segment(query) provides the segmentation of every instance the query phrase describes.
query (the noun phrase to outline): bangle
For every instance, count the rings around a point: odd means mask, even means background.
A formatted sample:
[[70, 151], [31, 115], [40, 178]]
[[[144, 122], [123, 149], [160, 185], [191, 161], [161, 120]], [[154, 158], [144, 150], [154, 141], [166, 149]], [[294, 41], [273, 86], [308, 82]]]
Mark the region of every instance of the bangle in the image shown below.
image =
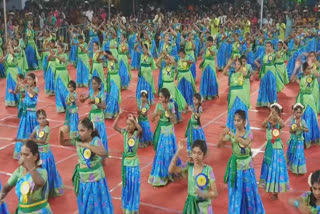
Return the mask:
[[297, 208], [299, 207], [300, 202], [297, 200], [295, 200], [294, 203], [294, 207]]

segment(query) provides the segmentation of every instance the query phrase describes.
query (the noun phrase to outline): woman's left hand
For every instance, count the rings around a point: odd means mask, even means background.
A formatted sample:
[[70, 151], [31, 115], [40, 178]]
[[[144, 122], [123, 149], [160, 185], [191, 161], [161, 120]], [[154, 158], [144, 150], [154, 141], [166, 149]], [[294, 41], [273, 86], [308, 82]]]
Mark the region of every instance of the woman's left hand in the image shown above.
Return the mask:
[[196, 189], [196, 194], [197, 194], [199, 198], [206, 199], [206, 197], [207, 197], [205, 192], [200, 190], [201, 189]]

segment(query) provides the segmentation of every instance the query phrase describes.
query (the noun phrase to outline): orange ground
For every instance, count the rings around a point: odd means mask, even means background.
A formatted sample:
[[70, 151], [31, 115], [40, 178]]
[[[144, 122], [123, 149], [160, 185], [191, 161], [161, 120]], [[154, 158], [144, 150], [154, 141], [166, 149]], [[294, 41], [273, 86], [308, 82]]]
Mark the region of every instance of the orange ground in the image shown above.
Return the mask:
[[[227, 115], [227, 97], [228, 91], [227, 78], [218, 73], [220, 97], [213, 101], [208, 101], [203, 104], [204, 113], [202, 117], [202, 123], [209, 147], [209, 152], [206, 162], [212, 166], [216, 177], [219, 195], [218, 199], [213, 201], [214, 213], [221, 214], [227, 213], [228, 205], [227, 187], [223, 182], [223, 177], [228, 159], [231, 155], [230, 144], [223, 148], [216, 148], [217, 140], [222, 130], [225, 126]], [[55, 110], [55, 98], [44, 95], [44, 87], [43, 72], [37, 70], [36, 74], [39, 80], [37, 84], [40, 89], [40, 95], [37, 108], [42, 108], [46, 110], [50, 124], [51, 133], [50, 140], [51, 148], [55, 157], [57, 167], [65, 185], [65, 194], [61, 197], [49, 200], [53, 213], [77, 214], [77, 204], [71, 181], [74, 167], [77, 162], [77, 157], [74, 149], [60, 146], [57, 141], [58, 128], [64, 123], [64, 114], [58, 114]], [[140, 149], [138, 153], [140, 158], [142, 182], [141, 187], [141, 198], [140, 213], [145, 214], [153, 213], [158, 214], [181, 213], [187, 194], [187, 182], [183, 180], [172, 183], [162, 188], [155, 188], [148, 184], [147, 180], [151, 170], [154, 154], [154, 150], [150, 147], [145, 149]], [[16, 108], [5, 108], [3, 104], [0, 108], [0, 178], [3, 185], [19, 164], [12, 158], [14, 147], [13, 139], [16, 135], [19, 122]], [[107, 130], [109, 142], [110, 158], [106, 160], [105, 171], [114, 206], [115, 214], [121, 214], [121, 163], [123, 139], [111, 127], [113, 121], [106, 121]], [[257, 178], [259, 178], [265, 143], [265, 131], [259, 127], [268, 114], [268, 109], [256, 109], [255, 105], [258, 94], [259, 82], [255, 81], [251, 83], [251, 98], [252, 108], [249, 112], [250, 122], [254, 136], [253, 149], [255, 170]], [[267, 213], [296, 213], [295, 209], [288, 206], [288, 198], [297, 196], [308, 189], [307, 176], [295, 176], [290, 173], [291, 192], [280, 194], [278, 201], [270, 201], [267, 194], [260, 188], [259, 190]], [[297, 84], [290, 84], [278, 96], [279, 102], [284, 108], [283, 120], [288, 124], [288, 119], [291, 113], [291, 105], [294, 104], [298, 89]], [[137, 71], [133, 71], [133, 79], [128, 90], [122, 92], [122, 108], [127, 111], [136, 112], [135, 93], [137, 81]], [[308, 172], [318, 169], [320, 147], [313, 147], [305, 152], [306, 156]], [[177, 138], [183, 137], [190, 114], [183, 114], [184, 121], [180, 124], [176, 125], [175, 130]], [[14, 213], [17, 206], [17, 198], [13, 190], [6, 199], [10, 212]], [[89, 104], [79, 104], [79, 114], [81, 118], [87, 116], [90, 108]], [[4, 104], [5, 88], [5, 79], [1, 79], [0, 84], [0, 102]], [[290, 137], [287, 126], [282, 136], [283, 143]], [[75, 79], [76, 71], [73, 66], [68, 66], [71, 77]], [[201, 71], [198, 71], [197, 84], [199, 89]], [[158, 71], [154, 75], [157, 84]], [[124, 119], [120, 120], [120, 125], [124, 125]], [[87, 91], [81, 88], [78, 93]], [[153, 131], [156, 124], [152, 124]], [[284, 145], [286, 151], [288, 145]]]

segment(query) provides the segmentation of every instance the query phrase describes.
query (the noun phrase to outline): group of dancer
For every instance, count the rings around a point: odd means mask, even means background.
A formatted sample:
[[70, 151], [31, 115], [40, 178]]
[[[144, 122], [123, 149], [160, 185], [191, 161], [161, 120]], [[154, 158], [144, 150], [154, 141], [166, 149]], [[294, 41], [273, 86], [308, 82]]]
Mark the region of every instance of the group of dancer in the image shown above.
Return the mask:
[[[316, 56], [320, 49], [319, 26], [294, 29], [289, 38], [284, 38], [285, 23], [278, 23], [277, 27], [269, 26], [253, 35], [250, 30], [250, 21], [246, 18], [221, 24], [217, 18], [203, 19], [185, 26], [174, 17], [167, 27], [147, 22], [140, 25], [116, 19], [114, 23], [101, 21], [95, 16], [91, 23], [82, 28], [69, 27], [70, 47], [68, 55], [66, 45], [57, 40], [55, 35], [47, 29], [43, 31], [43, 41], [41, 57], [35, 44], [32, 23], [26, 28], [26, 45], [20, 35], [8, 41], [0, 65], [1, 76], [6, 78], [5, 105], [9, 107], [17, 107], [20, 120], [13, 157], [18, 160], [20, 165], [0, 192], [1, 213], [8, 213], [4, 200], [11, 189], [15, 186], [19, 202], [17, 213], [52, 213], [47, 198], [61, 196], [64, 192], [64, 185], [55, 164], [54, 157], [50, 149], [50, 129], [45, 110], [37, 108], [39, 91], [35, 74], [27, 70], [43, 68], [46, 95], [55, 96], [56, 112], [65, 113], [65, 124], [59, 131], [59, 143], [64, 146], [75, 146], [78, 158], [72, 179], [80, 213], [113, 213], [112, 200], [103, 168], [104, 159], [108, 157], [108, 136], [106, 130], [105, 119], [114, 119], [113, 128], [123, 135], [122, 178], [122, 210], [126, 214], [139, 212], [141, 177], [137, 150], [151, 145], [156, 150], [148, 183], [155, 187], [164, 186], [186, 173], [188, 181], [188, 194], [183, 213], [213, 213], [211, 200], [218, 197], [215, 177], [212, 168], [204, 162], [208, 150], [204, 131], [201, 126], [202, 103], [219, 97], [218, 71], [229, 77], [228, 116], [225, 129], [219, 140], [219, 148], [228, 141], [232, 143], [232, 154], [227, 165], [224, 180], [229, 190], [229, 213], [266, 213], [259, 195], [254, 169], [251, 148], [253, 135], [250, 129], [248, 111], [251, 107], [250, 92], [250, 81], [260, 81], [259, 93], [256, 107], [269, 107], [270, 113], [262, 125], [266, 130], [266, 146], [261, 171], [259, 185], [270, 194], [272, 200], [276, 200], [279, 193], [290, 190], [288, 170], [298, 175], [307, 173], [304, 149], [320, 143], [320, 134], [318, 116], [320, 112], [319, 99], [319, 75], [320, 65]], [[290, 81], [299, 83], [300, 89], [297, 95], [296, 103], [292, 103], [292, 117], [289, 128], [290, 134], [287, 153], [285, 158], [281, 133], [287, 125], [281, 118], [283, 107], [278, 103], [277, 93], [281, 92]], [[303, 213], [320, 213], [320, 170], [310, 174], [310, 191], [299, 198], [290, 200], [290, 204], [296, 207]], [[129, 88], [132, 77], [131, 70], [138, 70], [138, 80], [136, 90], [137, 114], [127, 114], [126, 127], [118, 127], [119, 117], [125, 114], [121, 109], [121, 91]], [[192, 113], [186, 128], [185, 139], [178, 143], [175, 135], [174, 126], [183, 120], [183, 114], [188, 111]], [[78, 118], [78, 102], [91, 104], [89, 118]], [[76, 80], [70, 80], [68, 61], [76, 67]], [[179, 158], [185, 147], [189, 158], [186, 164]], [[199, 94], [196, 88], [196, 77], [202, 72]], [[88, 88], [88, 93], [78, 95], [76, 91], [78, 87]], [[156, 129], [152, 132], [149, 120], [149, 115], [152, 122], [158, 120]], [[159, 68], [158, 83], [154, 82], [154, 72]], [[150, 113], [151, 106], [155, 104], [155, 97], [159, 98], [154, 111]]]

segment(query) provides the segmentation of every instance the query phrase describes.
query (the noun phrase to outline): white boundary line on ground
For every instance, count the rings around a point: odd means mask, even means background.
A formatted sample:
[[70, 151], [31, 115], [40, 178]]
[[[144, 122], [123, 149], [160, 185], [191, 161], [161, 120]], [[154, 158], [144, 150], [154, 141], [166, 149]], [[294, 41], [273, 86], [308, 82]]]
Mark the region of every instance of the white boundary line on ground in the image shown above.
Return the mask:
[[16, 117], [17, 115], [6, 114], [8, 115], [7, 116], [3, 118], [0, 119], [0, 121], [1, 121], [5, 120], [9, 118]]
[[15, 144], [15, 142], [13, 142], [9, 144], [2, 147], [0, 147], [0, 151], [10, 146]]
[[10, 176], [13, 174], [8, 172], [2, 171], [0, 171], [0, 174], [6, 175], [10, 177]]
[[56, 166], [57, 165], [73, 157], [77, 156], [76, 152], [75, 154], [70, 155], [56, 162]]
[[18, 128], [20, 126], [12, 125], [4, 124], [0, 123], [0, 126], [3, 126], [13, 128]]

